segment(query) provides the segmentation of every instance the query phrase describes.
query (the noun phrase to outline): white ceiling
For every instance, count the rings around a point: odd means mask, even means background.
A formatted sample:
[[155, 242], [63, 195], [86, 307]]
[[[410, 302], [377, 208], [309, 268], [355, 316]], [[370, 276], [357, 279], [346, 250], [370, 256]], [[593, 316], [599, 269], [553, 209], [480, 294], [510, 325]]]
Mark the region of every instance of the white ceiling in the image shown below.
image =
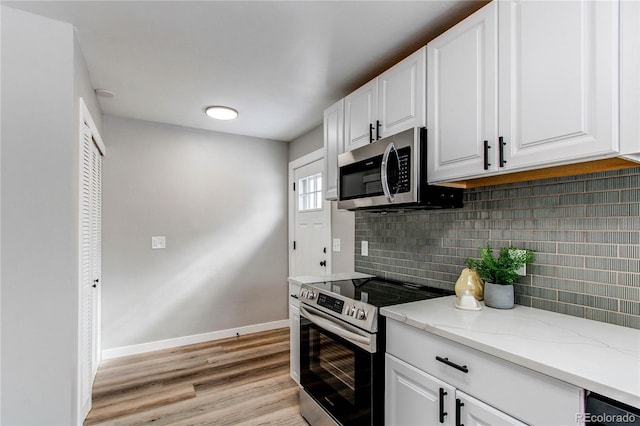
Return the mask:
[[[484, 2], [460, 0], [397, 1], [2, 1], [6, 5], [73, 24], [95, 88], [103, 88], [116, 92], [114, 98], [99, 98], [105, 114], [278, 140], [290, 141], [320, 124], [325, 108], [419, 47], [458, 20], [480, 7]], [[202, 110], [205, 105], [229, 105], [239, 110], [240, 118], [229, 122], [219, 122], [206, 117]]]

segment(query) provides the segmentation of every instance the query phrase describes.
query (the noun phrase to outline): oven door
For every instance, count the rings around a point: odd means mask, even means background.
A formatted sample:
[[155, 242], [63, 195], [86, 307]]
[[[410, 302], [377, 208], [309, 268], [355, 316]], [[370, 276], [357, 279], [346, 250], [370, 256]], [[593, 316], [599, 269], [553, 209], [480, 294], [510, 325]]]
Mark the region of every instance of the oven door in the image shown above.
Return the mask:
[[377, 413], [378, 407], [382, 407], [383, 391], [378, 383], [378, 376], [382, 376], [383, 359], [376, 349], [376, 335], [365, 332], [305, 304], [300, 304], [300, 348], [301, 384], [304, 390], [341, 425], [366, 425], [377, 424], [383, 418], [381, 413]]

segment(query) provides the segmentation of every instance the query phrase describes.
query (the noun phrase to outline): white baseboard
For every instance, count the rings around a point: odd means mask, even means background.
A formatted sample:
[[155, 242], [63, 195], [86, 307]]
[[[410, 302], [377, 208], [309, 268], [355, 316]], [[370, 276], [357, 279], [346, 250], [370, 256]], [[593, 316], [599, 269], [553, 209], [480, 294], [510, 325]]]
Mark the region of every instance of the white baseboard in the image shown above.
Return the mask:
[[289, 327], [290, 321], [288, 319], [230, 329], [194, 335], [186, 336], [159, 341], [108, 349], [102, 351], [102, 359], [104, 360], [154, 351], [215, 340], [241, 335], [253, 333], [286, 327]]

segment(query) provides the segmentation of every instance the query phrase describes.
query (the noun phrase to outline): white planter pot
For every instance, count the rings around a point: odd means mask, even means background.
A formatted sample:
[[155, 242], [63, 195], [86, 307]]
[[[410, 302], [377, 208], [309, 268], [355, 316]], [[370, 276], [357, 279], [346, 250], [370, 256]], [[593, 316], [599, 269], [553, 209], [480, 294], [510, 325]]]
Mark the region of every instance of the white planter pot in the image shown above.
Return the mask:
[[514, 290], [513, 285], [505, 285], [490, 283], [485, 283], [484, 292], [484, 300], [486, 306], [499, 309], [510, 309], [514, 307]]

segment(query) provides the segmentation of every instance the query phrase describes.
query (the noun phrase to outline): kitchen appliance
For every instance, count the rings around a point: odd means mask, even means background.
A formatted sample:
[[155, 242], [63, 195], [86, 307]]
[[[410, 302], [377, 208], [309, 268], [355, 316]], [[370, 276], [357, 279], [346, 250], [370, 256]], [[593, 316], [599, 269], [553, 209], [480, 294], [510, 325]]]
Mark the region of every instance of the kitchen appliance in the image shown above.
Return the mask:
[[343, 281], [328, 283], [330, 290], [323, 286], [303, 284], [300, 290], [300, 376], [301, 380], [300, 403], [301, 414], [312, 426], [323, 425], [382, 425], [384, 421], [384, 372], [385, 328], [384, 317], [379, 314], [379, 307], [450, 295], [454, 292], [373, 278], [373, 279]]
[[364, 209], [375, 210], [390, 210], [453, 208], [462, 208], [462, 189], [427, 185], [427, 128], [412, 128], [345, 153], [338, 155], [339, 176], [338, 181], [338, 208], [352, 210]]
[[630, 426], [640, 426], [640, 409], [633, 407], [627, 405], [595, 393], [588, 392], [586, 399], [586, 407], [584, 417], [578, 420], [584, 420], [586, 425], [595, 426], [617, 426], [621, 425]]

